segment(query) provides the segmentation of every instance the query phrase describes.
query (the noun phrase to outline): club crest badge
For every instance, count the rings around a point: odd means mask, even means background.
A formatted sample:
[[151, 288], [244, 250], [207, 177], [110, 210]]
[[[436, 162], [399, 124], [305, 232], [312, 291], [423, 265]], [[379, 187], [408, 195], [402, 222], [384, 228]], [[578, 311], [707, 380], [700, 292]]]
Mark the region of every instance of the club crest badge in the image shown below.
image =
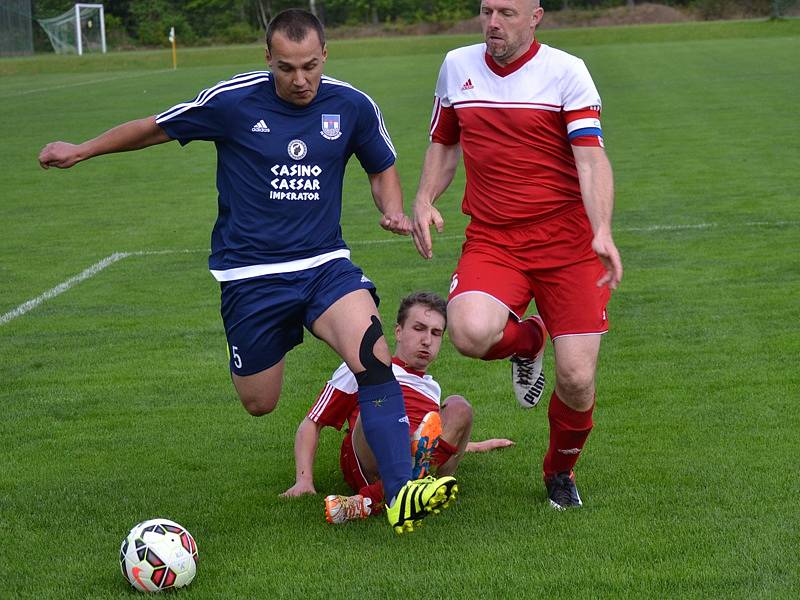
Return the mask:
[[341, 119], [339, 114], [323, 114], [321, 119], [322, 125], [321, 135], [328, 140], [334, 140], [338, 138], [342, 135], [341, 128]]
[[295, 160], [302, 160], [307, 154], [307, 146], [301, 139], [295, 139], [290, 141], [287, 148], [289, 156]]

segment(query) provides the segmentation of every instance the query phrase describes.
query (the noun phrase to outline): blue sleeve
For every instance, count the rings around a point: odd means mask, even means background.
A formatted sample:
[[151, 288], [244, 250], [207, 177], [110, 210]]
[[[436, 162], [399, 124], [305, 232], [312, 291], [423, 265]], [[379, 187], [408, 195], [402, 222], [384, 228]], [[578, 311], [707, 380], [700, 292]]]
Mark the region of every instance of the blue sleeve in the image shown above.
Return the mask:
[[219, 85], [204, 90], [192, 101], [178, 104], [156, 116], [156, 123], [172, 138], [178, 141], [182, 146], [193, 140], [217, 141], [224, 138], [226, 129], [226, 100], [229, 95], [222, 94]]
[[355, 153], [364, 170], [371, 174], [382, 172], [394, 164], [396, 159], [396, 153], [379, 108], [370, 97], [364, 94], [359, 100], [358, 107], [358, 125], [356, 134]]

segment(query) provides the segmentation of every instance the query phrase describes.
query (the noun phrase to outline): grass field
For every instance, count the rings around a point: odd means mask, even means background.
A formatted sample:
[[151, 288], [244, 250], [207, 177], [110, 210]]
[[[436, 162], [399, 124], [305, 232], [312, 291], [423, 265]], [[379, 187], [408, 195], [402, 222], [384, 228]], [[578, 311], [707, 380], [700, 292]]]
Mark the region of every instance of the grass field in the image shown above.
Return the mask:
[[[507, 364], [470, 362], [447, 345], [433, 369], [445, 393], [462, 393], [472, 401], [476, 415], [474, 437], [511, 437], [515, 448], [466, 458], [458, 472], [462, 492], [456, 505], [410, 536], [396, 537], [381, 518], [334, 528], [323, 521], [321, 494], [347, 491], [338, 471], [338, 434], [324, 433], [316, 465], [317, 496], [284, 501], [277, 496], [293, 482], [293, 431], [339, 360], [313, 336], [289, 355], [284, 396], [275, 414], [255, 420], [240, 407], [228, 377], [217, 287], [205, 266], [215, 207], [213, 146], [168, 144], [136, 153], [98, 158], [68, 171], [40, 171], [35, 156], [48, 140], [82, 141], [120, 122], [158, 112], [235, 73], [261, 68], [260, 47], [183, 51], [180, 70], [170, 71], [167, 51], [83, 58], [44, 57], [0, 61], [1, 210], [0, 260], [0, 598], [131, 598], [117, 567], [118, 546], [133, 523], [158, 515], [180, 521], [197, 537], [201, 559], [197, 579], [181, 596], [197, 598], [489, 598], [795, 598], [799, 596], [800, 484], [793, 465], [800, 449], [800, 206], [800, 121], [794, 116], [800, 87], [800, 21], [709, 24], [546, 32], [541, 39], [585, 58], [604, 100], [604, 132], [617, 181], [616, 240], [625, 260], [626, 276], [610, 307], [612, 332], [604, 342], [599, 373], [596, 426], [577, 471], [585, 509], [561, 514], [548, 509], [538, 475], [547, 440], [546, 407], [522, 412], [512, 398]], [[444, 51], [476, 39], [441, 37], [332, 43], [327, 72], [367, 90], [381, 106], [396, 146], [407, 199], [412, 198], [425, 148], [432, 89]], [[447, 222], [429, 263], [418, 258], [410, 243], [380, 231], [363, 174], [353, 160], [346, 182], [343, 227], [355, 259], [380, 288], [383, 318], [391, 321], [398, 297], [417, 287], [446, 292], [466, 219], [458, 212], [463, 172], [439, 203]]]

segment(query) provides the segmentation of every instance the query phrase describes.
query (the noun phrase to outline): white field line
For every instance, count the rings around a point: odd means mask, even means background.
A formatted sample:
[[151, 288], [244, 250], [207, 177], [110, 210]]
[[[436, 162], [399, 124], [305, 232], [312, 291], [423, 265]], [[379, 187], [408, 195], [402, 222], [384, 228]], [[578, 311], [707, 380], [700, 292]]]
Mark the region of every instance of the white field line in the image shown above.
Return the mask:
[[32, 310], [46, 301], [59, 295], [85, 280], [90, 278], [109, 266], [125, 258], [132, 256], [141, 256], [198, 252], [194, 250], [159, 250], [155, 251], [117, 252], [97, 262], [78, 274], [61, 283], [40, 295], [26, 302], [12, 310], [0, 316], [0, 326]]
[[772, 226], [795, 226], [800, 225], [800, 221], [752, 221], [743, 223], [717, 223], [713, 222], [709, 223], [687, 224], [663, 225], [654, 225], [639, 227], [615, 228], [614, 231], [625, 232], [641, 232], [674, 231], [719, 228], [735, 228], [737, 229], [749, 227]]
[[82, 86], [121, 80], [131, 79], [155, 74], [159, 74], [172, 71], [169, 69], [161, 69], [158, 70], [132, 74], [82, 81], [43, 88], [39, 88], [6, 94], [0, 94], [0, 98], [12, 98], [36, 93], [47, 92], [62, 89]]
[[[17, 317], [21, 316], [45, 302], [59, 295], [85, 280], [90, 278], [109, 266], [123, 259], [133, 256], [143, 256], [181, 254], [206, 253], [209, 249], [180, 249], [176, 250], [149, 250], [114, 253], [92, 265], [80, 273], [38, 296], [24, 303], [12, 310], [0, 316], [0, 325], [7, 323]], [[697, 224], [654, 225], [641, 227], [620, 228], [616, 231], [627, 232], [647, 232], [693, 230], [722, 227], [719, 223], [699, 223]], [[742, 224], [730, 224], [738, 228], [745, 227], [770, 226], [795, 226], [800, 225], [800, 221], [755, 221]], [[401, 242], [410, 240], [404, 237], [397, 236], [371, 240], [358, 240], [348, 244], [352, 246], [360, 246]], [[462, 235], [434, 236], [434, 240], [446, 240], [463, 239]]]
[[128, 253], [114, 253], [89, 267], [77, 275], [56, 286], [33, 299], [26, 302], [11, 311], [0, 316], [0, 325], [4, 324], [19, 316], [23, 315], [46, 301], [55, 297], [66, 291], [75, 285], [93, 276], [110, 265], [126, 257]]

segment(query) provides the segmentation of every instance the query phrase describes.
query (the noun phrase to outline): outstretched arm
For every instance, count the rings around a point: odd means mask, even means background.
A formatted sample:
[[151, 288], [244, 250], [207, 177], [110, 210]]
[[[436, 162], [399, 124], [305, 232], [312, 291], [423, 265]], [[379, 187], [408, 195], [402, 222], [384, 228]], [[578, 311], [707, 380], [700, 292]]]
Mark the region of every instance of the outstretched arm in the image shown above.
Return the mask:
[[296, 483], [280, 495], [284, 497], [293, 497], [305, 494], [316, 494], [313, 479], [313, 465], [322, 426], [306, 417], [300, 424], [296, 433], [294, 449], [296, 468]]
[[408, 235], [412, 229], [410, 219], [403, 213], [403, 200], [399, 177], [396, 167], [393, 165], [387, 169], [381, 172], [368, 175], [375, 204], [382, 215], [380, 226], [386, 230], [401, 235]]
[[426, 152], [421, 177], [414, 204], [413, 211], [414, 216], [412, 232], [415, 244], [420, 255], [427, 259], [432, 258], [432, 243], [429, 226], [434, 225], [439, 233], [443, 232], [444, 222], [438, 210], [432, 206], [447, 188], [453, 179], [461, 154], [461, 149], [459, 144], [448, 145], [432, 142]]
[[572, 146], [573, 152], [575, 158], [583, 201], [588, 216], [591, 223], [594, 235], [592, 246], [607, 271], [597, 282], [597, 286], [608, 285], [611, 290], [618, 288], [623, 272], [620, 255], [612, 237], [612, 218], [614, 202], [614, 190], [612, 169], [604, 149], [600, 147]]
[[513, 446], [514, 444], [513, 440], [503, 438], [497, 439], [494, 438], [476, 442], [470, 441], [467, 445], [466, 452], [473, 452], [477, 453], [482, 452], [486, 452], [497, 449]]
[[71, 167], [80, 162], [98, 155], [135, 150], [170, 141], [171, 139], [160, 126], [156, 124], [155, 116], [131, 121], [115, 127], [95, 138], [79, 144], [75, 144], [59, 141], [47, 144], [41, 151], [38, 158], [41, 167], [45, 169], [52, 167], [65, 169]]

